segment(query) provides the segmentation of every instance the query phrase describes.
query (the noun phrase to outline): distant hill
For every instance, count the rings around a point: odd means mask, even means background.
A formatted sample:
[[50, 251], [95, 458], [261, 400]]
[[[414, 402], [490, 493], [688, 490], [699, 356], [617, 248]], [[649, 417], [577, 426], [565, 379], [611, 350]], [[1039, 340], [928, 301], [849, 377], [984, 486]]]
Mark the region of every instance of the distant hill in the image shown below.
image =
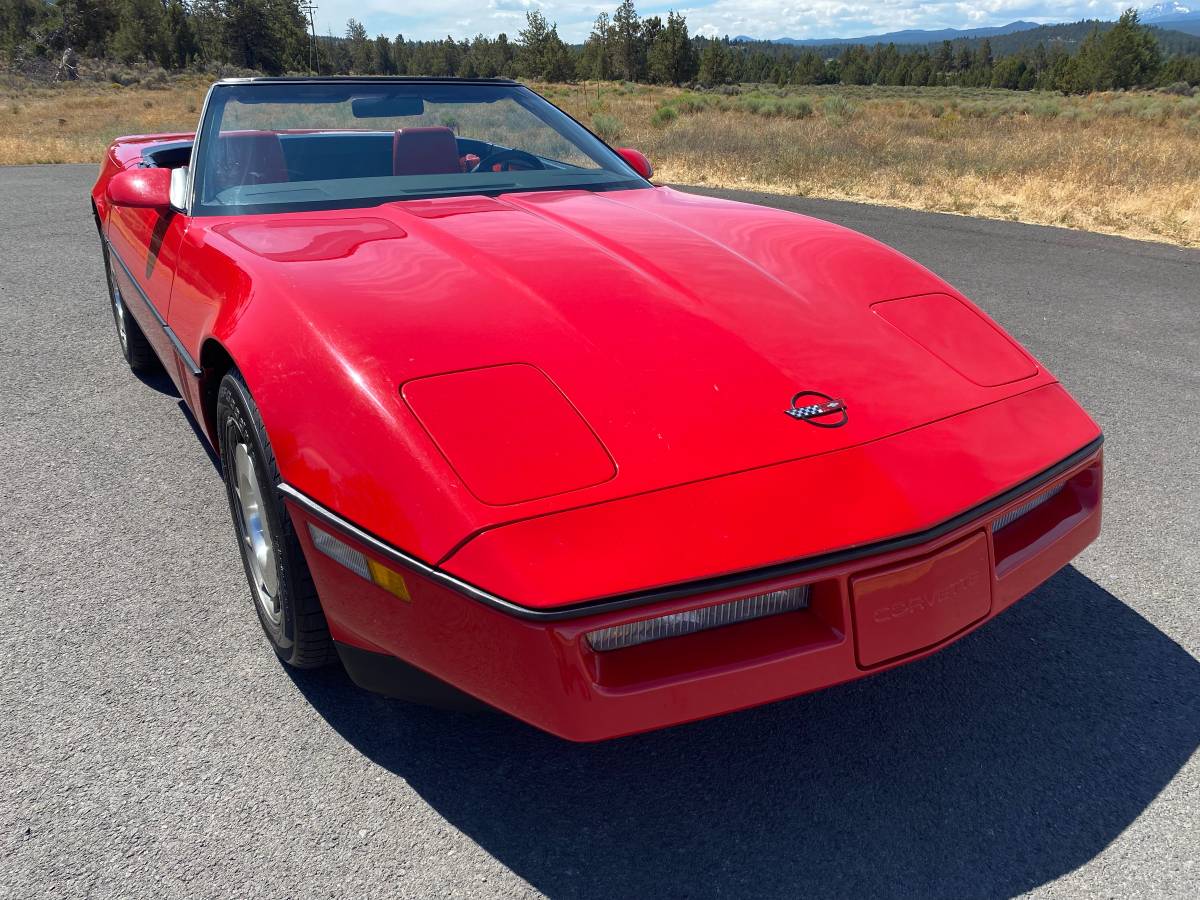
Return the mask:
[[[989, 38], [993, 53], [997, 56], [1006, 56], [1024, 50], [1031, 49], [1040, 43], [1048, 48], [1059, 44], [1069, 51], [1074, 49], [1095, 29], [1106, 31], [1114, 26], [1114, 21], [1085, 20], [1080, 22], [1040, 26], [1030, 29]], [[1154, 23], [1152, 30], [1164, 52], [1169, 55], [1178, 53], [1191, 54], [1200, 53], [1200, 38], [1193, 34], [1181, 32], [1171, 22], [1171, 29]], [[961, 42], [974, 45], [979, 43], [981, 38], [970, 38]]]
[[[819, 46], [887, 43], [921, 45], [949, 40], [979, 38], [1005, 35], [1039, 27], [1036, 23], [1025, 21], [1015, 21], [1006, 25], [965, 29], [948, 28], [937, 30], [926, 30], [914, 29], [850, 38], [812, 38], [800, 39], [785, 37], [762, 42], [794, 46]], [[762, 40], [740, 34], [732, 40], [743, 43], [758, 42]]]
[[[927, 38], [918, 43], [904, 43], [887, 34], [851, 39], [794, 41], [785, 39], [778, 41], [753, 41], [760, 46], [773, 45], [792, 47], [802, 46], [813, 50], [827, 60], [840, 55], [847, 46], [894, 43], [904, 51], [914, 51], [924, 47], [932, 50], [944, 41], [950, 41], [956, 48], [966, 46], [975, 49], [985, 39], [989, 41], [993, 55], [998, 58], [1033, 49], [1040, 43], [1048, 49], [1058, 46], [1073, 53], [1093, 30], [1106, 31], [1116, 25], [1113, 21], [1084, 20], [1079, 22], [1048, 25], [1015, 22], [1005, 28], [1021, 25], [1028, 27], [997, 34], [995, 29], [977, 29], [897, 32], [893, 34], [953, 35], [949, 37]], [[1161, 24], [1152, 24], [1151, 28], [1164, 53], [1169, 56], [1179, 54], [1200, 55], [1200, 36], [1178, 30], [1175, 21], [1170, 21], [1171, 29]], [[752, 43], [749, 39], [739, 39], [745, 43]]]
[[1142, 10], [1140, 16], [1144, 23], [1182, 32], [1193, 35], [1200, 35], [1200, 0], [1196, 0], [1190, 6], [1177, 2], [1161, 3]]

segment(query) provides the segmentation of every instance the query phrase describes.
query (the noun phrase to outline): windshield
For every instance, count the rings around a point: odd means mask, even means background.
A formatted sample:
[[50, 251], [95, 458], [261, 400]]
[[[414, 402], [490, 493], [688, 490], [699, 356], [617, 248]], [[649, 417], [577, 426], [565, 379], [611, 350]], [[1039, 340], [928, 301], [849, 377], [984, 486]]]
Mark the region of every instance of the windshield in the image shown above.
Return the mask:
[[618, 155], [575, 121], [531, 91], [517, 84], [453, 82], [344, 81], [340, 82], [254, 82], [214, 85], [207, 104], [198, 138], [193, 213], [203, 215], [363, 207], [394, 200], [518, 191], [582, 189], [596, 191], [648, 186]]

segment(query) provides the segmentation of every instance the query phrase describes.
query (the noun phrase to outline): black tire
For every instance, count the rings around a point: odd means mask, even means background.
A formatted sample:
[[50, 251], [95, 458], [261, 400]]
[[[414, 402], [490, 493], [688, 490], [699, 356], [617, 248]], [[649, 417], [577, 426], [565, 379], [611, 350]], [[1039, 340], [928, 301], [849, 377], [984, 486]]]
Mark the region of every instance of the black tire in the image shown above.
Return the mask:
[[219, 384], [216, 412], [216, 422], [223, 477], [243, 564], [260, 624], [277, 655], [288, 665], [299, 668], [316, 668], [335, 661], [336, 655], [323, 611], [292, 522], [278, 494], [280, 476], [271, 446], [254, 400], [238, 371], [232, 369]]
[[107, 245], [103, 245], [102, 250], [110, 305], [122, 354], [132, 371], [138, 374], [151, 374], [161, 369], [161, 364], [155, 352], [125, 304], [119, 288], [116, 282], [112, 263]]

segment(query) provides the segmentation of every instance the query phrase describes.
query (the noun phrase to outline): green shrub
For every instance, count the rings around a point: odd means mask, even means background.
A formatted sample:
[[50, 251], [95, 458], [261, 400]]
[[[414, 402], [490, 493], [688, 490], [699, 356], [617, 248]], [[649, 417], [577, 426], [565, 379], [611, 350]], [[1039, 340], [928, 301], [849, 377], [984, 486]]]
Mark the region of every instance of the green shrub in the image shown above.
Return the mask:
[[1031, 109], [1032, 114], [1037, 118], [1046, 119], [1053, 119], [1059, 116], [1062, 111], [1057, 103], [1053, 101], [1042, 100], [1034, 103]]
[[788, 118], [797, 119], [805, 119], [813, 116], [813, 107], [811, 103], [807, 98], [790, 97], [782, 101], [780, 108], [781, 114]]
[[1156, 124], [1161, 124], [1166, 121], [1170, 114], [1169, 109], [1164, 105], [1157, 103], [1147, 104], [1137, 111], [1137, 118], [1144, 121]]
[[1076, 123], [1083, 125], [1087, 125], [1095, 120], [1095, 113], [1090, 110], [1074, 106], [1070, 106], [1063, 109], [1059, 115], [1063, 120]]
[[155, 68], [144, 76], [140, 81], [142, 86], [152, 90], [164, 90], [169, 89], [171, 81], [170, 77], [164, 69], [160, 68]]
[[605, 141], [611, 143], [619, 138], [623, 129], [623, 124], [616, 117], [606, 114], [596, 114], [592, 120], [592, 130]]
[[822, 102], [822, 111], [827, 118], [848, 119], [853, 117], [858, 109], [849, 101], [839, 94], [834, 94], [825, 98]]
[[665, 127], [673, 122], [678, 118], [679, 112], [674, 106], [668, 105], [658, 107], [651, 118], [651, 124], [657, 127]]
[[769, 101], [760, 94], [755, 93], [740, 97], [738, 101], [738, 106], [744, 110], [754, 114], [758, 114], [759, 110]]
[[109, 79], [112, 83], [123, 87], [135, 84], [139, 81], [139, 77], [136, 73], [126, 69], [114, 69], [109, 71], [108, 75]]
[[707, 108], [712, 105], [715, 99], [711, 96], [690, 93], [681, 95], [672, 102], [680, 114], [693, 114], [704, 111]]

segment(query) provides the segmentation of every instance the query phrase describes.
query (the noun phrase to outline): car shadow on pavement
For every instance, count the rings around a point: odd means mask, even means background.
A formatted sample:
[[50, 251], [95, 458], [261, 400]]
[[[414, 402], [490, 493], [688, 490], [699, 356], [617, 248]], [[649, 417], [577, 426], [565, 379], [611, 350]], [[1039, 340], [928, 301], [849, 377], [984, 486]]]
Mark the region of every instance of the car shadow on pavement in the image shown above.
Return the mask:
[[177, 398], [181, 397], [180, 393], [165, 370], [160, 367], [156, 366], [154, 370], [147, 372], [134, 372], [134, 377], [146, 386], [168, 397]]
[[933, 657], [868, 679], [762, 708], [647, 735], [594, 745], [570, 745], [503, 716], [454, 714], [420, 708], [358, 691], [339, 669], [293, 673], [296, 683], [317, 710], [358, 751], [407, 781], [437, 812], [519, 876], [551, 897], [634, 896], [1008, 896], [1033, 888], [1086, 863], [1131, 824], [1200, 745], [1200, 663], [1145, 619], [1071, 567], [993, 622]]

